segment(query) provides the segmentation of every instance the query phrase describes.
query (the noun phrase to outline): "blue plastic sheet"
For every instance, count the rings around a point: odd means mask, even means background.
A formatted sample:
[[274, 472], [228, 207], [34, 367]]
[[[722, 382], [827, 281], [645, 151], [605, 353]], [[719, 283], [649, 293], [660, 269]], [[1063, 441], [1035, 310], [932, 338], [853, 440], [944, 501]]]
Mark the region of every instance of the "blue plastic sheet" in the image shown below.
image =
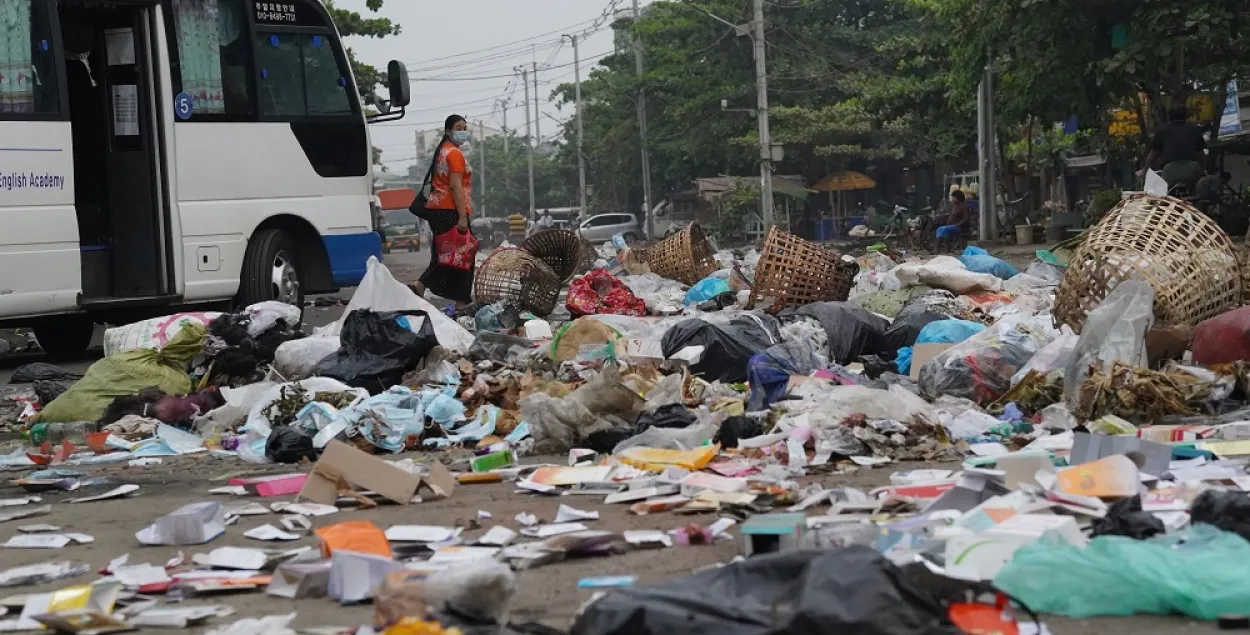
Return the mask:
[[810, 344], [799, 342], [785, 342], [773, 346], [752, 356], [748, 362], [748, 377], [750, 392], [748, 407], [749, 411], [759, 411], [767, 408], [785, 394], [787, 386], [792, 375], [806, 375], [824, 366], [825, 362], [817, 356]]
[[1246, 562], [1250, 562], [1250, 543], [1237, 535], [1200, 523], [1184, 533], [1141, 540], [1118, 536], [1099, 536], [1083, 548], [1043, 541], [1021, 547], [995, 579], [993, 584], [1039, 613], [1049, 613], [1078, 619], [1102, 616], [1122, 616], [1136, 614], [1180, 614], [1211, 621], [1223, 614], [1250, 615], [1250, 585], [1246, 585]]
[[[948, 343], [953, 344], [962, 342], [987, 329], [983, 324], [962, 320], [942, 320], [927, 324], [921, 329], [915, 344], [940, 343]], [[910, 373], [913, 350], [911, 346], [899, 350], [895, 360], [900, 374], [906, 375]]]
[[684, 300], [684, 304], [689, 305], [702, 303], [712, 299], [723, 293], [728, 292], [731, 290], [727, 281], [719, 277], [711, 276], [697, 283], [688, 290]]
[[985, 249], [975, 246], [968, 246], [958, 260], [968, 269], [976, 273], [990, 274], [1005, 280], [1009, 279], [1019, 274], [1018, 269], [1010, 264], [989, 254]]

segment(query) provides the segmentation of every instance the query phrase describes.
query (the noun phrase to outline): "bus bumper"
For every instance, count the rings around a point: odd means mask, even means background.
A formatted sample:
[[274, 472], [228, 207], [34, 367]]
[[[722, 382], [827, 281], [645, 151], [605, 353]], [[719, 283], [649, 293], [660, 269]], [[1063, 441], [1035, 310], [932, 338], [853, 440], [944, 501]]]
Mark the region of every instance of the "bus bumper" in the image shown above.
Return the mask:
[[323, 242], [328, 256], [333, 282], [340, 287], [354, 286], [360, 283], [366, 272], [367, 260], [372, 256], [382, 260], [382, 238], [378, 232], [366, 232], [368, 233], [323, 236]]

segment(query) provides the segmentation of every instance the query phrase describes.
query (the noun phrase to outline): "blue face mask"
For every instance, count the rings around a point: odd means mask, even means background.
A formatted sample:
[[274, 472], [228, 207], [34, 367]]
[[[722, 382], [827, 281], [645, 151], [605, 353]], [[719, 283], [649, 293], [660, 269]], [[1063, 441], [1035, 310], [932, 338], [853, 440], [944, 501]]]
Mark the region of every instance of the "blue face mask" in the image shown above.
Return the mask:
[[457, 130], [452, 132], [452, 140], [458, 145], [470, 141], [471, 137], [470, 131], [466, 130]]

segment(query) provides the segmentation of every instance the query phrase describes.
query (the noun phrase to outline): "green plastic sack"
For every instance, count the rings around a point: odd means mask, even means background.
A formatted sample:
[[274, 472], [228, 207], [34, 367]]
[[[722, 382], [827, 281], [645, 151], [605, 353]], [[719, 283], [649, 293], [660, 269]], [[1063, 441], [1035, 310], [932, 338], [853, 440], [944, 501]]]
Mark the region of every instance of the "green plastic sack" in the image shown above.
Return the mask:
[[161, 350], [141, 349], [123, 352], [103, 359], [93, 364], [82, 378], [43, 409], [37, 419], [44, 423], [84, 421], [97, 421], [109, 404], [118, 397], [136, 394], [145, 388], [155, 386], [168, 393], [181, 395], [189, 393], [192, 388], [191, 380], [185, 370], [187, 364], [201, 354], [207, 333], [206, 327], [200, 324], [187, 324]]
[[1038, 612], [1080, 618], [1142, 614], [1180, 614], [1213, 621], [1221, 614], [1250, 614], [1250, 586], [1246, 582], [1250, 552], [1250, 543], [1237, 535], [1200, 523], [1184, 533], [1140, 541], [1125, 537], [1105, 536], [1094, 538], [1084, 549], [1065, 544], [1041, 542], [1022, 547], [994, 580], [994, 585]]

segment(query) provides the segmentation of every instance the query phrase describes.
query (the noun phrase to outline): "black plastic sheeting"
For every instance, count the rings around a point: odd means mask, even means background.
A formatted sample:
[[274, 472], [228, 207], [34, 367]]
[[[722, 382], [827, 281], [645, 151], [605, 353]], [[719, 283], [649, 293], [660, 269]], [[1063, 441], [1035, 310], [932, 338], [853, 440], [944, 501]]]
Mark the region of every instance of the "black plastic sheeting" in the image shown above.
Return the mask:
[[[438, 343], [431, 321], [425, 311], [379, 312], [356, 310], [350, 313], [345, 320], [340, 338], [342, 345], [340, 349], [319, 362], [314, 369], [314, 375], [337, 379], [351, 386], [364, 388], [375, 394], [400, 383], [404, 374], [417, 366]], [[415, 329], [409, 327], [418, 320], [421, 325]]]
[[10, 384], [19, 384], [32, 383], [36, 381], [74, 381], [82, 379], [83, 375], [71, 372], [59, 366], [41, 362], [37, 362], [20, 366], [15, 370], [10, 379]]
[[884, 335], [889, 325], [888, 321], [854, 304], [847, 302], [820, 302], [806, 305], [790, 312], [783, 312], [782, 316], [810, 317], [816, 319], [827, 333], [830, 361], [843, 365], [850, 364], [863, 355], [878, 354], [884, 350]]
[[315, 462], [319, 456], [319, 451], [315, 449], [312, 436], [307, 435], [294, 427], [283, 426], [274, 429], [266, 441], [265, 452], [267, 458], [276, 463], [283, 464], [299, 463], [304, 458]]
[[958, 635], [960, 631], [950, 624], [940, 603], [871, 548], [861, 546], [838, 550], [790, 552], [756, 557], [660, 585], [614, 590], [588, 606], [570, 631], [570, 635], [905, 635]]
[[[1105, 517], [1094, 521], [1092, 525], [1092, 537], [1107, 535], [1122, 536], [1142, 540], [1166, 532], [1163, 522], [1151, 513], [1143, 511], [1139, 495], [1117, 501], [1111, 505]], [[1247, 501], [1250, 506], [1250, 500], [1238, 493], [1240, 498]]]
[[1226, 531], [1235, 533], [1250, 541], [1250, 499], [1241, 491], [1222, 491], [1208, 490], [1197, 497], [1191, 507], [1190, 514], [1192, 523], [1205, 523]]
[[666, 358], [690, 346], [705, 346], [700, 362], [691, 366], [691, 372], [708, 381], [720, 381], [730, 383], [747, 381], [748, 363], [753, 355], [780, 341], [779, 324], [774, 317], [766, 315], [737, 317], [725, 325], [715, 325], [700, 319], [686, 320], [674, 326], [665, 333], [661, 341], [662, 351]]
[[947, 316], [926, 309], [925, 305], [917, 302], [904, 307], [885, 331], [883, 337], [884, 349], [892, 355], [896, 354], [899, 349], [914, 345], [923, 327], [932, 322], [951, 319]]

